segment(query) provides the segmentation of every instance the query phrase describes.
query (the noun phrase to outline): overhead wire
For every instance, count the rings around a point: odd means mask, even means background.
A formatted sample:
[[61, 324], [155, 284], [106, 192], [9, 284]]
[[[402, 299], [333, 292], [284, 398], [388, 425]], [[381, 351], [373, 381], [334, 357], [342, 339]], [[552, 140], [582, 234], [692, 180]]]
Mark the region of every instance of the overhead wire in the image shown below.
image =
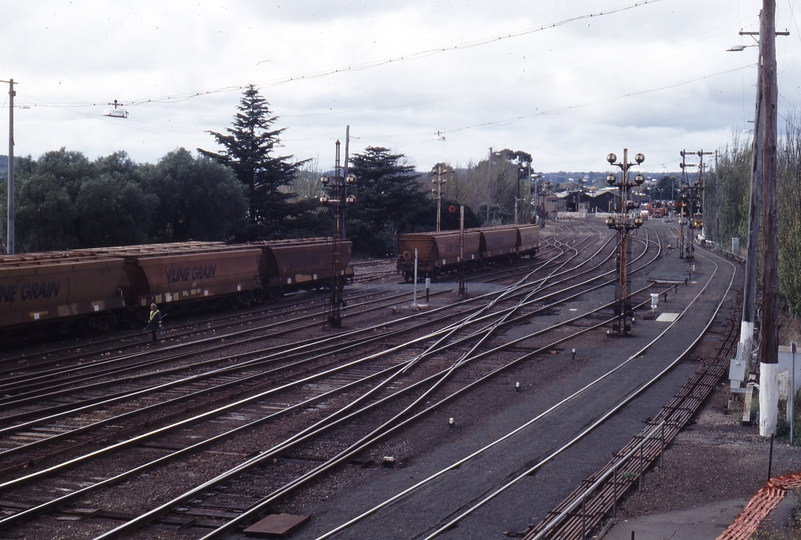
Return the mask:
[[708, 75], [703, 76], [688, 80], [663, 86], [636, 91], [629, 92], [604, 99], [576, 105], [570, 105], [547, 111], [539, 111], [535, 113], [499, 120], [483, 122], [461, 127], [444, 130], [440, 130], [444, 134], [450, 134], [475, 128], [496, 125], [510, 125], [518, 121], [543, 116], [560, 114], [571, 110], [599, 105], [609, 103], [630, 97], [656, 92], [681, 86], [707, 79], [731, 73], [755, 66], [755, 64], [750, 64], [745, 66], [735, 68]]
[[[662, 1], [660, 0], [644, 0], [604, 11], [567, 18], [557, 22], [503, 35], [479, 39], [458, 44], [419, 51], [415, 53], [385, 59], [299, 75], [273, 81], [253, 84], [258, 88], [269, 88], [295, 81], [313, 79], [341, 73], [367, 70], [394, 63], [406, 62], [444, 53], [475, 48], [544, 31], [578, 21], [618, 13]], [[486, 126], [502, 126], [541, 116], [561, 114], [568, 111], [612, 102], [630, 97], [677, 87], [750, 67], [755, 64], [748, 64], [735, 69], [717, 73], [677, 83], [635, 92], [630, 92], [594, 102], [572, 105], [510, 118], [494, 120], [440, 131], [444, 134], [453, 133]], [[126, 107], [155, 103], [164, 104], [172, 104], [218, 93], [240, 91], [249, 85], [231, 85], [214, 89], [124, 101]], [[68, 109], [109, 105], [108, 103], [95, 101], [83, 103], [49, 103], [40, 101], [31, 106], [48, 107], [56, 107]], [[382, 107], [386, 109], [415, 106], [455, 98], [451, 95], [446, 98], [434, 98], [417, 102]], [[282, 117], [298, 117], [320, 115], [354, 113], [350, 111], [322, 112], [294, 115], [282, 115]], [[396, 138], [417, 137], [423, 134], [430, 135], [429, 130], [403, 136], [389, 135], [379, 135], [375, 138]], [[512, 83], [502, 88], [515, 88], [538, 84], [541, 80]], [[469, 96], [497, 91], [497, 88], [468, 92], [456, 97]], [[297, 139], [288, 138], [285, 140], [316, 140], [312, 137], [302, 137]], [[375, 110], [374, 106], [367, 110]]]
[[[295, 81], [315, 79], [341, 73], [363, 71], [394, 63], [406, 62], [454, 51], [465, 50], [541, 32], [582, 20], [615, 14], [662, 1], [663, 0], [640, 0], [640, 1], [604, 11], [586, 14], [568, 18], [534, 28], [457, 44], [429, 49], [395, 57], [298, 75], [268, 82], [255, 83], [252, 85], [258, 89], [274, 87]], [[170, 94], [165, 96], [124, 100], [124, 106], [129, 107], [153, 103], [177, 103], [198, 97], [212, 94], [235, 91], [240, 91], [250, 85], [247, 84], [227, 86], [215, 89], [183, 93]], [[111, 104], [103, 101], [82, 102], [58, 104], [34, 103], [29, 105], [36, 107], [87, 107], [106, 106]]]

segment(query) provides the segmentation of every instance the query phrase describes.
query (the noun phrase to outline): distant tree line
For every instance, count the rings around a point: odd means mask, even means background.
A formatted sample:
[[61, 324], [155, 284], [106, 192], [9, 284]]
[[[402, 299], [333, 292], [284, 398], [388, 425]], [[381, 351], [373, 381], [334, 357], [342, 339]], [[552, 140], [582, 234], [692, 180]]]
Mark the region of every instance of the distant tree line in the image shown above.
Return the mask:
[[[15, 168], [15, 244], [17, 253], [52, 250], [158, 242], [184, 241], [192, 238], [222, 240], [238, 226], [246, 204], [243, 191], [230, 170], [205, 158], [195, 158], [183, 148], [169, 153], [155, 165], [134, 163], [123, 151], [91, 161], [79, 152], [62, 150], [47, 152], [37, 159], [19, 158]], [[6, 219], [6, 191], [0, 194], [2, 200], [3, 230]]]
[[[15, 169], [15, 243], [16, 253], [145, 243], [205, 240], [237, 242], [266, 239], [330, 236], [333, 228], [332, 210], [319, 202], [324, 189], [319, 177], [332, 171], [311, 160], [297, 161], [291, 155], [277, 155], [284, 128], [274, 127], [278, 118], [253, 85], [244, 89], [231, 126], [222, 132], [208, 131], [219, 150], [198, 149], [196, 154], [180, 147], [153, 164], [135, 164], [123, 150], [92, 161], [80, 152], [63, 149], [48, 152], [37, 158], [17, 157]], [[350, 189], [357, 202], [347, 208], [346, 231], [357, 255], [380, 257], [395, 255], [398, 233], [435, 230], [437, 212], [433, 173], [418, 173], [407, 156], [380, 146], [369, 146], [362, 152], [349, 156], [349, 171], [359, 179]], [[465, 227], [513, 223], [516, 200], [521, 223], [529, 221], [532, 197], [529, 181], [532, 159], [527, 152], [505, 149], [458, 170], [442, 162], [441, 229], [459, 229], [459, 206], [465, 206]], [[6, 236], [6, 189], [0, 190], [3, 240]], [[487, 203], [491, 206], [487, 222]]]
[[[779, 294], [781, 307], [794, 315], [801, 314], [801, 256], [801, 128], [797, 127], [797, 119], [791, 118], [786, 121], [785, 137], [779, 139], [777, 185], [779, 265]], [[739, 238], [741, 254], [745, 254], [748, 228], [748, 212], [750, 196], [750, 178], [752, 147], [751, 141], [743, 141], [736, 137], [727, 148], [716, 157], [717, 164], [707, 177], [704, 194], [704, 222], [706, 236], [730, 250], [732, 238]]]

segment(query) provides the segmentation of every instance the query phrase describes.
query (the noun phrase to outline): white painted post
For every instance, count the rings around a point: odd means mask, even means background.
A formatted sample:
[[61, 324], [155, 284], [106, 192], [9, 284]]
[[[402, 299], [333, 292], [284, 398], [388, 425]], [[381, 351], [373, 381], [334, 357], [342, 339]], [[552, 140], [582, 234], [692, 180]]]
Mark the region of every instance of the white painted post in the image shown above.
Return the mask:
[[790, 414], [786, 416], [790, 419], [790, 446], [793, 446], [793, 442], [795, 434], [795, 357], [795, 353], [797, 346], [795, 341], [790, 341], [790, 350], [793, 354], [793, 371], [790, 372]]
[[417, 291], [418, 269], [418, 250], [419, 249], [415, 248], [414, 257], [414, 283], [413, 302], [412, 306], [417, 308], [417, 301], [416, 303], [417, 295]]

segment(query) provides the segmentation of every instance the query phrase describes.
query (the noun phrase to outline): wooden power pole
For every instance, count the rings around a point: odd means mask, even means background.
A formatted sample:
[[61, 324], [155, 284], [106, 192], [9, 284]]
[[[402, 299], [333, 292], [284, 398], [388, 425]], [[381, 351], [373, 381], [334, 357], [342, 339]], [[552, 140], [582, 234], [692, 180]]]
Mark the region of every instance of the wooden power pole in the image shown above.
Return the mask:
[[778, 414], [778, 243], [777, 238], [778, 226], [776, 192], [777, 162], [777, 104], [778, 96], [775, 45], [775, 0], [763, 0], [763, 8], [760, 26], [760, 48], [762, 57], [761, 68], [762, 72], [761, 87], [764, 106], [762, 139], [764, 143], [759, 153], [762, 164], [762, 240], [763, 248], [762, 261], [763, 265], [762, 282], [762, 320], [760, 328], [760, 413], [759, 430], [761, 436], [767, 437], [775, 434]]

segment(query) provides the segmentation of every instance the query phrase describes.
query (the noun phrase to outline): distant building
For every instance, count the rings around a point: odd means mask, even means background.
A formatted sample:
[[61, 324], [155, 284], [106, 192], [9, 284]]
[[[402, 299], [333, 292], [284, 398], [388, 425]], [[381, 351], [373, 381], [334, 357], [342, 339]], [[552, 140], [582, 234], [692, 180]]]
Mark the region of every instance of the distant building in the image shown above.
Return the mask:
[[586, 192], [578, 190], [560, 192], [554, 195], [558, 200], [556, 204], [556, 210], [566, 212], [585, 212], [589, 213], [606, 212], [614, 212], [619, 211], [620, 199], [619, 190], [615, 188], [606, 188], [601, 190]]

